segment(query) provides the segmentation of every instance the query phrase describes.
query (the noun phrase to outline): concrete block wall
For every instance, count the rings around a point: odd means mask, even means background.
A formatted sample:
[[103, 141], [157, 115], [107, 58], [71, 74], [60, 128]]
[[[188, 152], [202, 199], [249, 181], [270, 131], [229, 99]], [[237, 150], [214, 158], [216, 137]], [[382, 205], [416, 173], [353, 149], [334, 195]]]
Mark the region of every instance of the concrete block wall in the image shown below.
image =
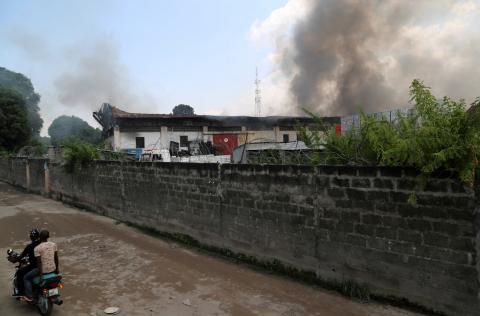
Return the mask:
[[43, 159], [30, 159], [27, 161], [28, 165], [28, 170], [29, 174], [28, 176], [29, 180], [29, 184], [28, 189], [33, 192], [40, 193], [44, 192], [45, 188], [45, 171], [47, 160]]
[[10, 162], [10, 179], [13, 180], [13, 184], [19, 186], [26, 188], [27, 188], [27, 159], [12, 159]]
[[7, 159], [0, 159], [0, 180], [8, 183], [12, 183], [11, 176], [11, 160]]
[[[451, 315], [480, 315], [480, 264], [478, 258], [480, 251], [480, 218], [478, 214], [478, 193], [447, 175], [436, 175], [420, 186], [415, 172], [396, 168], [379, 168], [194, 164], [172, 163], [125, 163], [100, 161], [73, 174], [66, 174], [58, 164], [49, 164], [51, 195], [56, 198], [118, 219], [166, 232], [186, 234], [207, 245], [224, 248], [263, 260], [278, 260], [291, 267], [312, 272], [321, 279], [340, 283], [349, 280], [367, 284], [373, 294], [388, 297], [403, 298], [427, 308]], [[5, 163], [0, 163], [0, 176], [10, 172], [10, 182], [22, 186], [25, 173], [22, 169], [22, 163]], [[39, 168], [29, 164], [30, 173]], [[412, 203], [412, 193], [415, 193], [416, 203]]]

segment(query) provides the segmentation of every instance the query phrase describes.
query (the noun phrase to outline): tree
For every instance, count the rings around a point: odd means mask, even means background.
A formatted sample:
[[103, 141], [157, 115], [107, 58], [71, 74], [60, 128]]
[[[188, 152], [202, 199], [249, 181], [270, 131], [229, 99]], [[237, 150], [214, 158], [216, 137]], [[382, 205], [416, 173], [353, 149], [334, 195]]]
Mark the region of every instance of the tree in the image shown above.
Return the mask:
[[25, 100], [20, 94], [13, 90], [0, 87], [0, 148], [9, 151], [15, 150], [27, 144], [30, 138], [30, 130], [27, 121], [27, 114]]
[[88, 143], [95, 144], [99, 144], [102, 140], [102, 134], [100, 130], [92, 127], [86, 122], [78, 117], [72, 116], [60, 116], [55, 119], [52, 123], [48, 129], [48, 133], [51, 138], [52, 144], [57, 145], [61, 142], [67, 139], [71, 138], [75, 138]]
[[194, 115], [194, 111], [193, 107], [190, 106], [185, 104], [179, 104], [173, 108], [172, 112], [174, 116], [192, 116]]
[[12, 89], [16, 91], [24, 97], [26, 104], [27, 115], [28, 125], [30, 129], [32, 135], [38, 136], [43, 125], [43, 121], [39, 113], [39, 107], [40, 95], [36, 93], [30, 79], [20, 73], [16, 73], [0, 66], [0, 87]]

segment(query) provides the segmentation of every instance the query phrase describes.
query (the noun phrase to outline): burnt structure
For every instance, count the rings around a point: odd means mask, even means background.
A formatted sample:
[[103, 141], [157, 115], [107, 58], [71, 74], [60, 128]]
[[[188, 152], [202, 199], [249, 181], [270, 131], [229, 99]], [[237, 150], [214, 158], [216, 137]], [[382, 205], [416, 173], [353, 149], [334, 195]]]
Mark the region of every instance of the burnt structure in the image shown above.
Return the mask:
[[[158, 150], [171, 148], [171, 143], [178, 143], [180, 150], [189, 150], [190, 143], [212, 143], [218, 154], [230, 155], [237, 146], [247, 143], [260, 141], [271, 142], [288, 142], [297, 140], [296, 126], [301, 125], [315, 127], [315, 120], [310, 117], [295, 117], [275, 116], [263, 117], [195, 115], [183, 116], [168, 114], [129, 113], [105, 102], [98, 111], [93, 113], [94, 118], [101, 124], [105, 136], [111, 140], [112, 150]], [[323, 119], [325, 123], [333, 125], [340, 125], [340, 117], [327, 117]]]

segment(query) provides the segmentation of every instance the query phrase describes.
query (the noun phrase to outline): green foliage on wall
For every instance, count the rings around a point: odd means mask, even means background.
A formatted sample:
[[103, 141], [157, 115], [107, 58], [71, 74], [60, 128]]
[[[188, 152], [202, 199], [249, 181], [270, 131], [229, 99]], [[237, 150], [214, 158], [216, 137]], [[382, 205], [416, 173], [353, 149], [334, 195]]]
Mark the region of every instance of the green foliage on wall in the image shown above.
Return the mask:
[[464, 100], [455, 101], [446, 96], [440, 101], [432, 94], [431, 89], [419, 80], [414, 80], [410, 88], [411, 100], [414, 104], [413, 112], [407, 114], [397, 113], [396, 121], [392, 122], [385, 119], [361, 114], [360, 126], [340, 135], [336, 134], [334, 130], [322, 125], [320, 127], [324, 134], [319, 136], [318, 131], [310, 131], [305, 128], [300, 128], [300, 135], [308, 146], [315, 148], [326, 148], [320, 158], [318, 154], [316, 163], [348, 165], [374, 165], [412, 167], [419, 170], [426, 176], [437, 170], [444, 170], [456, 172], [462, 181], [469, 184], [474, 182], [480, 151], [480, 99], [476, 100], [468, 109]]
[[62, 164], [66, 172], [73, 173], [75, 169], [85, 167], [93, 161], [99, 158], [99, 153], [97, 148], [91, 144], [83, 142], [75, 139], [71, 139], [63, 143], [63, 160]]

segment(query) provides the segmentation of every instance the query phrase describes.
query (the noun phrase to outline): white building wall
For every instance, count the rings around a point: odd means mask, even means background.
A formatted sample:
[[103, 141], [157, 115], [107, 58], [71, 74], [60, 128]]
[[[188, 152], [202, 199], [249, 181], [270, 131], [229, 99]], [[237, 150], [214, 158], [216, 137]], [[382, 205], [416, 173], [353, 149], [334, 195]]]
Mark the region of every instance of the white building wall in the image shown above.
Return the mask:
[[168, 129], [166, 126], [162, 126], [161, 129], [161, 148], [159, 149], [169, 149], [169, 145], [170, 145], [168, 138]]
[[120, 131], [117, 125], [116, 127], [115, 125], [112, 140], [112, 149], [116, 151], [120, 149]]
[[[161, 130], [165, 133], [157, 132], [119, 132], [119, 149], [129, 149], [136, 148], [136, 137], [144, 137], [145, 141], [145, 149], [149, 149], [153, 148], [160, 149], [169, 149], [170, 141], [176, 142], [180, 144], [180, 136], [187, 136], [189, 141], [198, 140], [203, 141], [207, 141], [212, 139], [204, 139], [202, 132], [169, 131], [167, 132], [165, 128]], [[182, 147], [179, 149], [189, 149], [186, 147]]]
[[[180, 136], [187, 136], [189, 141], [193, 141], [197, 140], [206, 142], [209, 141], [213, 142], [213, 133], [204, 133], [200, 131], [196, 132], [188, 131], [168, 131], [167, 128], [162, 127], [161, 131], [149, 132], [133, 132], [115, 131], [114, 140], [114, 145], [116, 150], [125, 149], [131, 149], [136, 148], [136, 137], [144, 137], [145, 141], [145, 149], [169, 149], [171, 140], [180, 144]], [[283, 142], [283, 134], [288, 134], [290, 142], [297, 140], [297, 131], [281, 131], [277, 128], [269, 131], [248, 131], [248, 142], [255, 140], [266, 139], [264, 140], [270, 139], [272, 141]], [[245, 143], [245, 138], [246, 134], [238, 133], [238, 141], [239, 145]], [[181, 147], [180, 150], [186, 150], [189, 148]], [[230, 132], [223, 132], [229, 134]]]
[[[188, 137], [188, 141], [192, 141], [196, 140], [200, 141], [204, 141], [203, 134], [202, 132], [196, 132], [176, 131], [169, 131], [167, 136], [168, 144], [170, 144], [170, 141], [178, 142], [180, 145], [180, 136], [186, 136]], [[188, 150], [188, 148], [186, 147], [180, 147], [180, 150]]]
[[295, 131], [279, 131], [279, 139], [276, 141], [281, 142], [283, 142], [283, 136], [284, 134], [288, 134], [289, 136], [289, 142], [292, 142], [297, 141], [297, 132]]
[[124, 132], [120, 131], [120, 149], [129, 149], [136, 148], [136, 137], [144, 137], [145, 141], [145, 149], [156, 147], [160, 147], [160, 132]]

